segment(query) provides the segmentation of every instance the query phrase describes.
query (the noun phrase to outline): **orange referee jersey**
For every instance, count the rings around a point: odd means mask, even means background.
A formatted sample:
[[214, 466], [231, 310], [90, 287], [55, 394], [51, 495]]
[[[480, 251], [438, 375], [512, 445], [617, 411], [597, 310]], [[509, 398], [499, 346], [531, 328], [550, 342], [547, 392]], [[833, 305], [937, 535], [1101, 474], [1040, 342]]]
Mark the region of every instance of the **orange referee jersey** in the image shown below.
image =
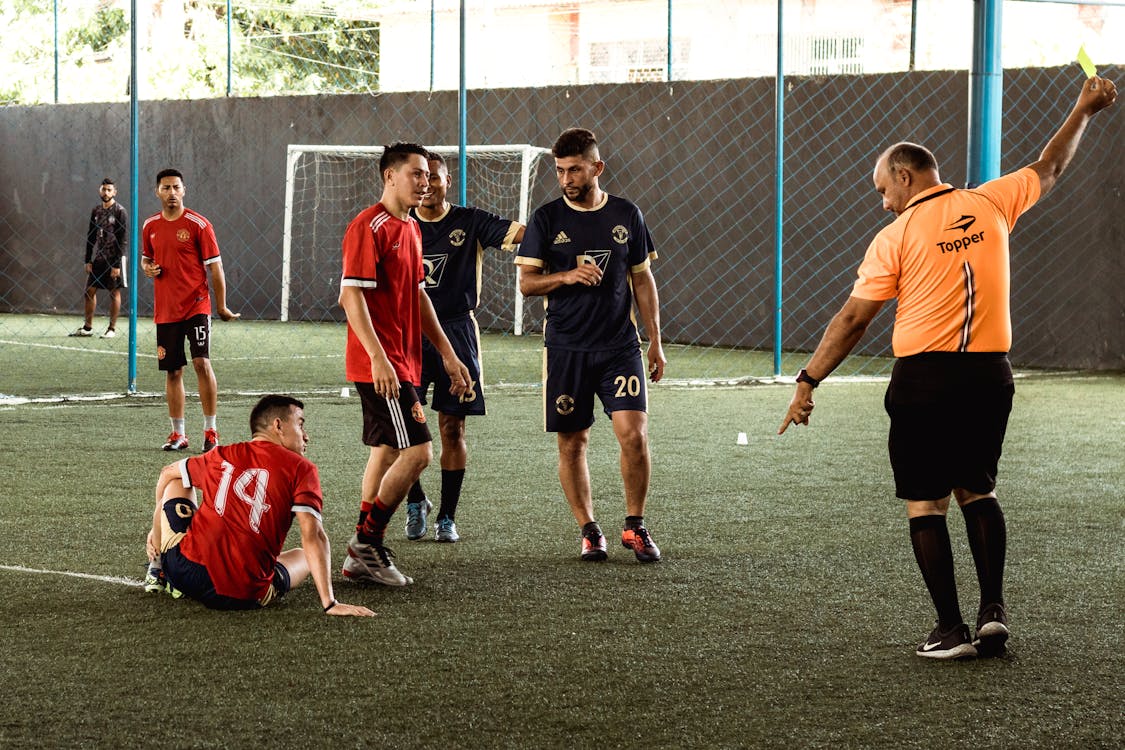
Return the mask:
[[929, 351], [970, 352], [1008, 352], [1011, 345], [1009, 235], [1019, 216], [1037, 202], [1041, 191], [1038, 174], [1028, 167], [971, 189], [957, 189], [946, 183], [920, 192], [894, 222], [878, 232], [860, 265], [852, 296], [876, 301], [899, 298], [891, 344], [896, 358]]

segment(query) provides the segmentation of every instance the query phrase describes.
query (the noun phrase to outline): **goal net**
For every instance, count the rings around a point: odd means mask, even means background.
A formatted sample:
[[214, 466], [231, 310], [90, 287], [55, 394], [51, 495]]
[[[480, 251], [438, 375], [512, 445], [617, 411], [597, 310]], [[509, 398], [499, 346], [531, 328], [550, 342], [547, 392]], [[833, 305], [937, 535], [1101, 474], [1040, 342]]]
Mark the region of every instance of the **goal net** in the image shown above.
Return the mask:
[[[307, 321], [344, 320], [344, 315], [337, 305], [341, 268], [341, 241], [347, 225], [363, 209], [377, 202], [383, 186], [378, 166], [383, 147], [303, 145], [288, 146], [280, 319]], [[466, 203], [526, 224], [530, 210], [548, 195], [552, 183], [545, 182], [552, 172], [544, 168], [551, 151], [528, 145], [477, 145], [466, 147]], [[481, 329], [519, 333], [541, 327], [542, 305], [523, 305], [512, 254], [487, 248], [483, 259], [481, 296], [476, 316]], [[455, 146], [428, 147], [444, 157], [454, 182], [447, 199], [457, 204], [462, 177], [459, 171], [459, 148]]]

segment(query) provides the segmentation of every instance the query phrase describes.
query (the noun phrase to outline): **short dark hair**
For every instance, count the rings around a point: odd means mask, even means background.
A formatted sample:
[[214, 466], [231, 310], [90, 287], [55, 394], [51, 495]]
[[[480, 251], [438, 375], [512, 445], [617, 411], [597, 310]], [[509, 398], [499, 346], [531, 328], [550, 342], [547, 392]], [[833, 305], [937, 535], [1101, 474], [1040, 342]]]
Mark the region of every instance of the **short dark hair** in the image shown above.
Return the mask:
[[252, 409], [249, 421], [252, 434], [266, 430], [274, 419], [287, 419], [290, 409], [294, 407], [304, 409], [302, 401], [287, 395], [271, 394], [262, 397]]
[[419, 144], [408, 142], [396, 142], [390, 145], [385, 146], [379, 165], [380, 175], [384, 175], [386, 170], [396, 168], [407, 161], [412, 154], [420, 155], [427, 160], [430, 152]]
[[447, 166], [447, 163], [444, 157], [440, 154], [436, 152], [432, 151], [428, 151], [426, 155], [427, 161], [436, 161], [443, 166]]
[[599, 160], [598, 144], [595, 134], [590, 130], [583, 128], [571, 128], [564, 131], [557, 139], [552, 149], [553, 156], [557, 158], [580, 156], [593, 161]]
[[887, 162], [888, 168], [891, 172], [904, 167], [915, 172], [931, 171], [938, 171], [938, 165], [933, 153], [924, 147], [910, 142], [900, 142], [890, 147], [887, 151]]
[[107, 177], [101, 181], [101, 185], [111, 185], [115, 186], [115, 182], [111, 178]]
[[179, 178], [182, 182], [183, 176], [179, 170], [172, 168], [166, 168], [157, 173], [156, 178], [156, 185], [159, 186], [162, 179], [166, 177], [174, 177]]

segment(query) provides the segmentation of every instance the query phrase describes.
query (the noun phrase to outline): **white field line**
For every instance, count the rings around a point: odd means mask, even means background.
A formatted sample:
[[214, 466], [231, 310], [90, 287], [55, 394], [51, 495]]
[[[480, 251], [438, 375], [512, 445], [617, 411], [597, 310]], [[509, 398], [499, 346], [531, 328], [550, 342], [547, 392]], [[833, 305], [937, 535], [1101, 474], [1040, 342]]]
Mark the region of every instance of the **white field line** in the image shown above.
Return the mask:
[[[0, 343], [37, 348], [44, 348], [53, 350], [119, 356], [128, 356], [128, 352], [108, 349], [94, 349], [83, 347], [29, 342], [20, 340], [14, 340], [0, 339]], [[157, 357], [152, 354], [142, 353], [138, 352], [138, 357], [152, 359]]]
[[106, 576], [68, 571], [60, 571], [36, 569], [22, 566], [0, 565], [0, 570], [6, 570], [16, 572], [71, 577], [125, 585], [133, 587], [143, 587], [143, 581], [124, 577]]

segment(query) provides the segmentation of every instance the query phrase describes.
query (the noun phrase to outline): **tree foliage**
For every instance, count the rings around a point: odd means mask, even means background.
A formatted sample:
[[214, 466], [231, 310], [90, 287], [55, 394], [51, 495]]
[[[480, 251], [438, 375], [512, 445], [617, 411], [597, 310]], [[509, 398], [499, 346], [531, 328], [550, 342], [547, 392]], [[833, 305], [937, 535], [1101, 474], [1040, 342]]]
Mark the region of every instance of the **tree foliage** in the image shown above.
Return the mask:
[[[379, 76], [379, 23], [375, 19], [340, 15], [330, 1], [316, 6], [305, 0], [274, 0], [267, 4], [233, 0], [230, 34], [231, 72], [230, 90], [233, 95], [264, 96], [286, 94], [371, 92], [378, 89]], [[206, 98], [226, 95], [228, 84], [228, 35], [225, 0], [166, 0], [142, 5], [138, 51], [139, 95], [144, 99]], [[121, 101], [128, 96], [130, 25], [127, 0], [59, 0], [59, 101]], [[0, 85], [0, 104], [33, 104], [53, 101], [55, 54], [53, 14], [56, 0], [6, 0], [0, 3], [0, 63], [10, 74]]]

